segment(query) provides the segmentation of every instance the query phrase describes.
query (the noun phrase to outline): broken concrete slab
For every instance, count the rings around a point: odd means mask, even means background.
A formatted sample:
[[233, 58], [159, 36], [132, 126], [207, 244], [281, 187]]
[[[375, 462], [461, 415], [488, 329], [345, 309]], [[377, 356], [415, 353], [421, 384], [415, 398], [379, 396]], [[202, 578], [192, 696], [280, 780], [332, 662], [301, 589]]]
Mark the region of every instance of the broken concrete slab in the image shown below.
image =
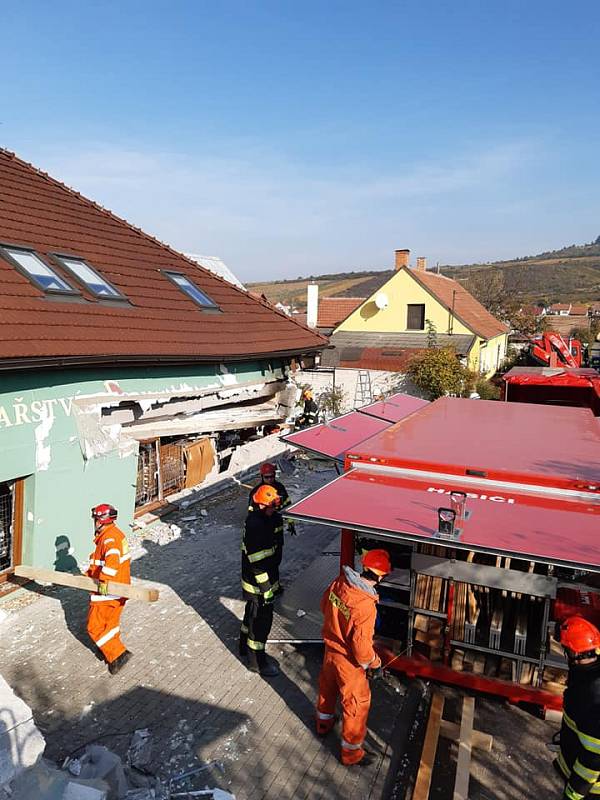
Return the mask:
[[80, 758], [74, 759], [66, 765], [69, 772], [83, 779], [99, 779], [105, 781], [109, 788], [108, 800], [124, 800], [128, 790], [128, 784], [121, 758], [103, 745], [89, 744]]
[[11, 782], [8, 797], [12, 800], [63, 800], [108, 800], [109, 785], [101, 780], [85, 780], [74, 777], [67, 772], [60, 770], [53, 764], [41, 758], [34, 766], [25, 770]]
[[64, 792], [62, 800], [106, 800], [107, 796], [106, 792], [97, 788], [77, 782], [70, 781]]
[[7, 682], [0, 675], [0, 786], [8, 783], [26, 769], [37, 763], [45, 748], [45, 740], [34, 722], [32, 712], [29, 706], [15, 694]]

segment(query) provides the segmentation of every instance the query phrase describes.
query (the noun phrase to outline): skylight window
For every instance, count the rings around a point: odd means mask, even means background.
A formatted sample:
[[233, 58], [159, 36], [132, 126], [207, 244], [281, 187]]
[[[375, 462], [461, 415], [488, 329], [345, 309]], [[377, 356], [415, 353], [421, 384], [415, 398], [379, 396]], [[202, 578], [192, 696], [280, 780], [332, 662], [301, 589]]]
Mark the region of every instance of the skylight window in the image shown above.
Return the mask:
[[14, 265], [39, 288], [46, 293], [54, 293], [75, 295], [80, 293], [75, 289], [39, 258], [34, 252], [25, 249], [3, 246], [2, 251]]
[[165, 275], [197, 304], [203, 308], [208, 309], [217, 309], [218, 307], [211, 298], [195, 285], [195, 283], [185, 275], [181, 273], [170, 271], [164, 271]]
[[54, 258], [63, 266], [67, 269], [94, 295], [99, 298], [112, 299], [125, 299], [121, 293], [101, 275], [82, 259], [73, 257], [54, 254]]

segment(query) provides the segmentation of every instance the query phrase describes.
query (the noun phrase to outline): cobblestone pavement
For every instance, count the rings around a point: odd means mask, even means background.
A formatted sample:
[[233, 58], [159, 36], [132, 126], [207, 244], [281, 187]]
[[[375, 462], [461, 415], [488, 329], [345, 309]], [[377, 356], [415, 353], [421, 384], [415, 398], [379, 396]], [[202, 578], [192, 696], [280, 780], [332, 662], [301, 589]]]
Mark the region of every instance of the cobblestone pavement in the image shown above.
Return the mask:
[[[40, 589], [37, 600], [26, 605], [18, 596], [4, 604], [10, 615], [2, 624], [0, 652], [1, 672], [17, 693], [33, 708], [34, 716], [47, 741], [46, 756], [58, 762], [89, 741], [98, 740], [123, 756], [133, 729], [149, 727], [155, 736], [154, 768], [162, 777], [212, 759], [222, 760], [225, 772], [216, 774], [220, 787], [234, 793], [239, 800], [323, 798], [363, 800], [379, 797], [387, 766], [387, 740], [402, 698], [402, 686], [382, 682], [375, 691], [367, 746], [378, 756], [371, 767], [342, 768], [338, 760], [339, 730], [322, 741], [313, 734], [315, 690], [322, 652], [320, 646], [270, 646], [270, 652], [279, 659], [283, 674], [269, 682], [247, 671], [236, 655], [240, 619], [243, 609], [239, 586], [241, 524], [245, 515], [247, 491], [235, 489], [210, 502], [183, 508], [131, 538], [138, 555], [132, 566], [134, 576], [160, 584], [162, 598], [155, 604], [128, 603], [122, 617], [123, 638], [135, 657], [119, 675], [112, 678], [95, 655], [85, 634], [86, 597], [83, 593], [61, 588]], [[302, 534], [287, 541], [281, 579], [289, 584], [338, 533], [323, 526], [298, 525]], [[301, 465], [294, 474], [282, 477], [296, 499], [335, 477], [333, 471], [311, 471]]]

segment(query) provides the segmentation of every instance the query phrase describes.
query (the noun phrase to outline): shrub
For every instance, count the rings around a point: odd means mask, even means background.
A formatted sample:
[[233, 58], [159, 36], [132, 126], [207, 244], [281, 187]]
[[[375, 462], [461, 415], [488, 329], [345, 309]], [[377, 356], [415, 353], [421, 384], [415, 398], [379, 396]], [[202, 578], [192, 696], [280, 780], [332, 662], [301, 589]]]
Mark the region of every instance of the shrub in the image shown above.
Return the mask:
[[499, 400], [502, 395], [502, 390], [493, 383], [483, 378], [479, 378], [475, 384], [475, 390], [483, 400]]
[[411, 360], [407, 373], [409, 377], [416, 386], [433, 400], [448, 394], [459, 396], [463, 395], [469, 390], [473, 383], [473, 377], [467, 368], [461, 365], [453, 348], [435, 348], [431, 347], [414, 356]]

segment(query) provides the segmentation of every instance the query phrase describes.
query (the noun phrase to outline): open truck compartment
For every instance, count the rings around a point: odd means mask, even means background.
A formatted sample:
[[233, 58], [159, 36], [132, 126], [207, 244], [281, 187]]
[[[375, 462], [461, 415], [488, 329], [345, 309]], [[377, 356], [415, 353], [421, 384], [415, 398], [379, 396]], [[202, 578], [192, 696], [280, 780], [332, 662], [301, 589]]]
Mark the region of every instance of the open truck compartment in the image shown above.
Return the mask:
[[[342, 529], [341, 564], [351, 564], [365, 550], [383, 546], [389, 550], [395, 570], [381, 583], [377, 631], [384, 662], [412, 676], [419, 675], [547, 707], [560, 708], [567, 665], [553, 634], [556, 622], [575, 612], [598, 622], [600, 610], [600, 477], [600, 425], [589, 410], [444, 398], [419, 409], [381, 431], [347, 448], [344, 474], [285, 510], [288, 516]], [[458, 514], [450, 526], [441, 521], [447, 511]], [[455, 505], [456, 492], [465, 501]]]

